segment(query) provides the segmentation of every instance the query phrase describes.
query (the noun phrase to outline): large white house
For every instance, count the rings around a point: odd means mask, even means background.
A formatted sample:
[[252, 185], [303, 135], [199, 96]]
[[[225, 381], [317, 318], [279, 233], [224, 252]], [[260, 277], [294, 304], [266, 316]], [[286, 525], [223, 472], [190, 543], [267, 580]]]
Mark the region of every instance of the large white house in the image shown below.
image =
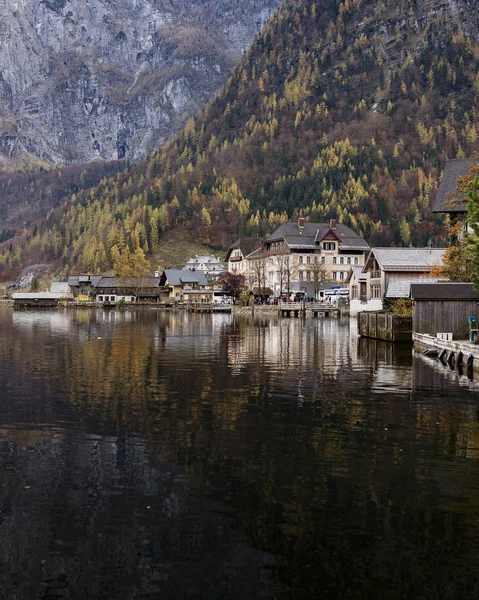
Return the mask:
[[296, 222], [283, 224], [272, 234], [264, 240], [262, 246], [246, 258], [250, 285], [273, 290], [276, 294], [288, 290], [303, 291], [312, 297], [316, 296], [320, 288], [333, 284], [345, 284], [350, 270], [352, 266], [363, 266], [369, 246], [365, 240], [347, 226], [338, 223], [333, 219], [328, 223], [310, 223], [301, 218]]

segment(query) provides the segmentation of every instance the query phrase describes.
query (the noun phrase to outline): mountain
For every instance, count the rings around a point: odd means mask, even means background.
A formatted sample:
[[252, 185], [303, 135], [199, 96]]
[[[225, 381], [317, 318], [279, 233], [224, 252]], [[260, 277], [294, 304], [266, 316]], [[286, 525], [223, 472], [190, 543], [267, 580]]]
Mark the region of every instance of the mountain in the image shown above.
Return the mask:
[[446, 159], [472, 155], [479, 150], [479, 116], [476, 109], [479, 97], [479, 20], [473, 0], [292, 0], [283, 4], [258, 36], [231, 78], [195, 121], [190, 119], [182, 133], [138, 164], [86, 192], [75, 195], [62, 209], [57, 209], [21, 247], [5, 252], [0, 261], [14, 269], [28, 261], [43, 262], [53, 259], [66, 271], [74, 265], [95, 271], [112, 266], [111, 247], [132, 251], [141, 247], [154, 261], [164, 233], [180, 224], [201, 242], [225, 247], [240, 234], [263, 235], [300, 214], [318, 223], [333, 217], [357, 231], [372, 245], [442, 245], [446, 239], [445, 218], [432, 215], [430, 209]]
[[187, 117], [196, 112], [226, 80], [232, 67], [237, 63], [255, 35], [279, 4], [279, 0], [26, 0], [20, 1], [0, 0], [0, 155], [10, 157], [26, 153], [49, 163], [83, 163], [99, 159], [143, 158], [181, 128]]

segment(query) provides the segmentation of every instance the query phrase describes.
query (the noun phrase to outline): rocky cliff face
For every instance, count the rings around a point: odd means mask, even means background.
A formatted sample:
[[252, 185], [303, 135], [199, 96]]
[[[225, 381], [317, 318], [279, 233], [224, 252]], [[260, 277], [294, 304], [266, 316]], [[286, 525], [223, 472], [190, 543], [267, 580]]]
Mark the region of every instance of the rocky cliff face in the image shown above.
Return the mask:
[[224, 83], [230, 71], [257, 32], [279, 4], [277, 0], [0, 0], [0, 156], [14, 156], [26, 152], [52, 163], [79, 163], [98, 159], [141, 158], [160, 145]]

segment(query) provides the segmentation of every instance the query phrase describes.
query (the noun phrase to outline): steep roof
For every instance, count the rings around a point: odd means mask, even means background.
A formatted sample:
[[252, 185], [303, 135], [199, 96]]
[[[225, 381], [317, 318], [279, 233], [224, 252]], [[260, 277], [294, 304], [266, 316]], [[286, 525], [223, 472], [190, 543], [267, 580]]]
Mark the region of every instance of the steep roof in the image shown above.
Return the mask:
[[82, 284], [89, 284], [95, 286], [98, 282], [104, 275], [85, 275], [81, 274], [79, 275], [72, 275], [68, 277], [68, 285], [71, 286], [76, 287]]
[[368, 264], [373, 257], [376, 259], [381, 269], [385, 271], [428, 271], [431, 266], [441, 266], [446, 248], [372, 248], [366, 262], [365, 271]]
[[432, 208], [432, 212], [439, 213], [462, 213], [466, 212], [467, 197], [462, 193], [456, 191], [458, 187], [458, 180], [469, 173], [470, 167], [479, 163], [479, 158], [462, 159], [451, 160], [446, 163], [444, 171], [438, 191]]
[[245, 257], [248, 255], [261, 245], [262, 241], [259, 237], [241, 237], [232, 244], [228, 249], [225, 259], [226, 263], [228, 261], [231, 253], [235, 249], [240, 249], [242, 253], [243, 257]]
[[411, 297], [416, 300], [474, 300], [479, 301], [479, 292], [474, 289], [472, 283], [438, 283], [434, 284], [413, 284], [411, 287]]
[[437, 279], [422, 279], [417, 277], [415, 278], [392, 278], [389, 280], [387, 290], [385, 296], [388, 298], [410, 298], [411, 286], [412, 284], [423, 283], [427, 282], [427, 284], [436, 283]]
[[272, 241], [280, 240], [284, 239], [288, 245], [290, 249], [310, 249], [315, 250], [326, 235], [330, 232], [338, 239], [340, 250], [360, 251], [364, 251], [369, 249], [367, 242], [351, 229], [343, 224], [337, 224], [333, 227], [328, 223], [314, 223], [306, 222], [302, 228], [296, 222], [282, 224], [266, 241], [268, 243]]
[[170, 269], [165, 269], [165, 274], [169, 285], [177, 286], [181, 286], [184, 284], [191, 283], [196, 284], [202, 286], [206, 286], [208, 285], [206, 277], [203, 271], [180, 270]]

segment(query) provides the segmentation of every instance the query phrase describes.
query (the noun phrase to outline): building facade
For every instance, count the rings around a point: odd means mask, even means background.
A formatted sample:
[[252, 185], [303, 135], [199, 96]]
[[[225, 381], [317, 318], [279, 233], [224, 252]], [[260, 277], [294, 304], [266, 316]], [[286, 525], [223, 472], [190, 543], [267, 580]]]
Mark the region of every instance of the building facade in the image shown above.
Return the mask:
[[262, 288], [270, 288], [277, 295], [288, 290], [305, 292], [309, 297], [317, 297], [319, 290], [332, 285], [345, 285], [351, 266], [363, 266], [369, 246], [366, 241], [348, 227], [332, 220], [328, 223], [310, 223], [301, 218], [295, 223], [287, 223], [281, 226], [270, 236], [264, 240], [262, 246], [253, 253], [246, 257], [248, 275], [250, 283]]
[[442, 264], [446, 248], [431, 248], [372, 248], [361, 271], [353, 269], [348, 278], [348, 285], [350, 296], [350, 310], [352, 315], [362, 311], [368, 311], [383, 310], [385, 297], [394, 300], [401, 298], [408, 298], [411, 284], [431, 276], [431, 269]]

